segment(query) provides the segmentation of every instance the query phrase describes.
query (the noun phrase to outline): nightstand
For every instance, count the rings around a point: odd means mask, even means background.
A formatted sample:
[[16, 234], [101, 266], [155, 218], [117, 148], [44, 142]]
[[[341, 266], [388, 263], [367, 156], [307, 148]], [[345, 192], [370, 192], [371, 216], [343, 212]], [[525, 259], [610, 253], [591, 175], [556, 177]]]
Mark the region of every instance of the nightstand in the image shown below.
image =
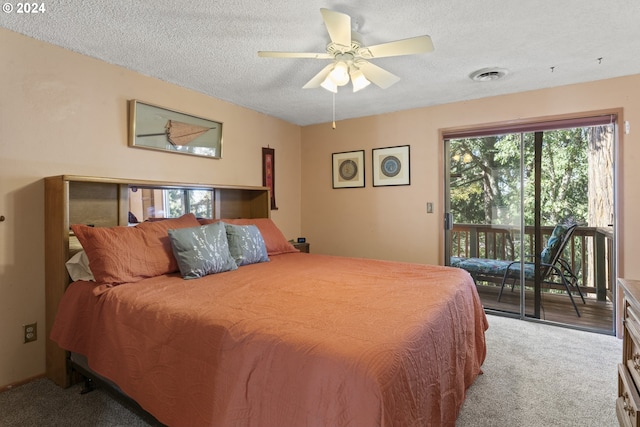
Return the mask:
[[292, 245], [301, 252], [305, 253], [309, 253], [310, 251], [310, 244], [306, 242], [304, 243], [302, 243], [292, 242]]

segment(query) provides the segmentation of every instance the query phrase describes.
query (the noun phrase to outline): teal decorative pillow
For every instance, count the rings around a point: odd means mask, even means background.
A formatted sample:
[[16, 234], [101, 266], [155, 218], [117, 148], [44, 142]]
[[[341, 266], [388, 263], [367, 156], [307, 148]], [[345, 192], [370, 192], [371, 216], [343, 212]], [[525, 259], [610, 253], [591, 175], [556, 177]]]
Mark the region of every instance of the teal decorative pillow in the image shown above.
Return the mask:
[[256, 263], [269, 261], [266, 246], [262, 236], [256, 225], [235, 225], [224, 223], [229, 247], [230, 253], [238, 266], [246, 265]]
[[541, 254], [541, 262], [547, 264], [551, 262], [552, 255], [554, 255], [557, 248], [563, 239], [569, 227], [562, 225], [557, 225], [552, 232], [552, 233], [547, 242], [547, 245]]
[[173, 252], [178, 264], [181, 274], [184, 279], [198, 278], [207, 275], [237, 269], [237, 265], [230, 254], [224, 223], [214, 223], [203, 226], [168, 230]]

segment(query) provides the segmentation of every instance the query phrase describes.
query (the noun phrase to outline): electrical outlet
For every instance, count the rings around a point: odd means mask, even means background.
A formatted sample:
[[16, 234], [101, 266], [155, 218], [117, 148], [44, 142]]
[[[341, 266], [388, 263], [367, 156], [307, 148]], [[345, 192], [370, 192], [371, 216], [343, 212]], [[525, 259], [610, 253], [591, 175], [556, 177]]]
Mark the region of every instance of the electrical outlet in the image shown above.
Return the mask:
[[27, 343], [32, 342], [37, 340], [37, 323], [38, 322], [30, 324], [24, 325], [24, 343]]

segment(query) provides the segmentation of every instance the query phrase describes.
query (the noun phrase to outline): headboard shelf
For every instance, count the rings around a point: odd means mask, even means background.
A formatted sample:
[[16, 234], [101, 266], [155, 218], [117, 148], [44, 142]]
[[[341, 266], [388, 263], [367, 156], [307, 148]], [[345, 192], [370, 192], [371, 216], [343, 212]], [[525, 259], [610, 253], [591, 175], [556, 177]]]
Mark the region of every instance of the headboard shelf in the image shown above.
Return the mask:
[[113, 178], [105, 177], [97, 177], [77, 175], [61, 175], [45, 178], [46, 180], [55, 179], [72, 182], [90, 182], [101, 183], [124, 184], [129, 186], [150, 187], [173, 188], [206, 189], [223, 189], [246, 190], [265, 190], [269, 187], [255, 186], [245, 186], [205, 183], [194, 183], [171, 181], [142, 180], [138, 179]]
[[69, 257], [69, 235], [70, 225], [78, 223], [89, 224], [99, 227], [106, 226], [128, 225], [131, 206], [129, 198], [131, 189], [174, 190], [207, 190], [212, 192], [211, 207], [212, 218], [270, 218], [270, 196], [268, 187], [223, 185], [203, 183], [192, 183], [68, 175], [60, 175], [45, 178], [45, 281], [46, 303], [46, 368], [47, 376], [59, 385], [66, 387], [72, 383], [67, 367], [67, 354], [48, 338], [61, 299], [70, 281], [65, 265]]

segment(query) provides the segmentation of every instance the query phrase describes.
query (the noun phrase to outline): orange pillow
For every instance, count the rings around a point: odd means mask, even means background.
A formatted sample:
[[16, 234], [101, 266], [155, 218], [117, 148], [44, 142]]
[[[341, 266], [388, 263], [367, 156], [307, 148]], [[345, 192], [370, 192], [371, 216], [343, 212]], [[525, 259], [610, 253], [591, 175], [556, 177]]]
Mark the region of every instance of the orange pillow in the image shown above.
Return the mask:
[[178, 271], [178, 265], [173, 253], [168, 233], [168, 229], [174, 229], [200, 226], [199, 222], [193, 214], [187, 214], [179, 218], [153, 222], [143, 222], [134, 227], [119, 226], [110, 228], [100, 227], [91, 227], [84, 225], [72, 225], [71, 227], [86, 253], [89, 260], [89, 265], [97, 283], [116, 284], [134, 282], [146, 278], [171, 273]]
[[286, 238], [281, 231], [270, 218], [244, 218], [240, 219], [224, 219], [220, 220], [216, 219], [199, 219], [200, 223], [204, 225], [219, 221], [235, 225], [254, 225], [258, 227], [264, 241], [269, 256], [287, 253], [299, 252], [292, 244], [288, 242]]

